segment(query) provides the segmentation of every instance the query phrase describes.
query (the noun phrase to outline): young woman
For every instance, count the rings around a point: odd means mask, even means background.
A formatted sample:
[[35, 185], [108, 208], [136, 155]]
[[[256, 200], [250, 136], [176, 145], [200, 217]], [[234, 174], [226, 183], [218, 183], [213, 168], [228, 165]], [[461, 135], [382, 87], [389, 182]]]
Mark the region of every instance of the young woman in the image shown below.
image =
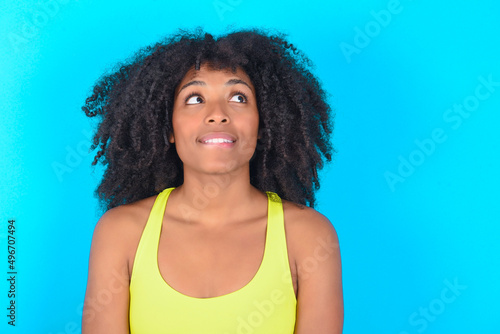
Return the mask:
[[101, 117], [92, 148], [99, 148], [93, 164], [101, 160], [107, 167], [97, 192], [108, 210], [95, 227], [90, 256], [89, 273], [82, 324], [84, 334], [115, 333], [212, 333], [333, 334], [343, 332], [343, 305], [340, 256], [337, 235], [329, 220], [314, 209], [314, 191], [319, 188], [318, 171], [331, 156], [330, 136], [332, 128], [330, 109], [320, 85], [309, 69], [310, 61], [283, 38], [252, 30], [231, 33], [216, 39], [200, 31], [179, 34], [142, 50], [111, 74], [101, 78], [83, 108], [88, 117]]

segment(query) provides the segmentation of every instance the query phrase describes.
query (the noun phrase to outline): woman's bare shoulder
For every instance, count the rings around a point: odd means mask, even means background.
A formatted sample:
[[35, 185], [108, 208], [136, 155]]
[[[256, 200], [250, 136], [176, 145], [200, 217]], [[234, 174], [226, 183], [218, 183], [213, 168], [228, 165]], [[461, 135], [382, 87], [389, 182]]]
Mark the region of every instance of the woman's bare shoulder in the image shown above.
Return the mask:
[[311, 231], [314, 233], [320, 233], [328, 231], [334, 231], [333, 225], [327, 217], [310, 207], [285, 200], [283, 200], [283, 206], [285, 218], [285, 222], [293, 229], [302, 232]]
[[106, 231], [110, 233], [117, 233], [121, 235], [128, 234], [129, 232], [133, 232], [138, 229], [143, 229], [155, 200], [156, 196], [153, 196], [128, 204], [121, 205], [108, 210], [101, 217], [97, 223], [96, 227], [96, 231]]
[[335, 228], [328, 218], [314, 209], [306, 206], [283, 200], [283, 205], [287, 240], [295, 258], [298, 259], [305, 254], [309, 254], [318, 247], [338, 248], [338, 237]]
[[[130, 251], [134, 250], [139, 240], [148, 218], [156, 196], [153, 196], [128, 204], [118, 206], [109, 210], [104, 213], [95, 226], [93, 238], [93, 244], [96, 243], [99, 245], [112, 245], [115, 250], [128, 258], [130, 257]], [[99, 240], [105, 240], [105, 242], [99, 242]]]
[[[304, 332], [341, 333], [342, 329], [343, 319], [342, 273], [339, 243], [336, 231], [328, 218], [311, 208], [288, 202], [284, 203], [285, 225], [288, 248], [294, 266], [298, 292], [297, 298], [298, 302], [296, 333], [306, 333]], [[318, 326], [318, 319], [324, 319]]]

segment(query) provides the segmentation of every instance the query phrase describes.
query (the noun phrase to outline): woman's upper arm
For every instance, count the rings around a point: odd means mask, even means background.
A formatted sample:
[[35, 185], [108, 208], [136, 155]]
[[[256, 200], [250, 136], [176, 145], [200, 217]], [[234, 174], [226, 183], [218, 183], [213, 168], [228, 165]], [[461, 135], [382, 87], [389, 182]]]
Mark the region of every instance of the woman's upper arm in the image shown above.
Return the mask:
[[343, 323], [343, 300], [340, 252], [338, 238], [335, 230], [327, 218], [313, 210], [307, 210], [301, 219], [305, 219], [296, 230], [297, 239], [295, 257], [298, 278], [297, 317], [295, 334], [338, 334], [342, 333]]
[[129, 280], [128, 255], [129, 241], [127, 227], [131, 227], [124, 218], [125, 216], [120, 208], [116, 208], [109, 211], [103, 215], [97, 224], [93, 235], [89, 261], [89, 272], [82, 319], [82, 334], [89, 334], [129, 334], [128, 314], [129, 310]]

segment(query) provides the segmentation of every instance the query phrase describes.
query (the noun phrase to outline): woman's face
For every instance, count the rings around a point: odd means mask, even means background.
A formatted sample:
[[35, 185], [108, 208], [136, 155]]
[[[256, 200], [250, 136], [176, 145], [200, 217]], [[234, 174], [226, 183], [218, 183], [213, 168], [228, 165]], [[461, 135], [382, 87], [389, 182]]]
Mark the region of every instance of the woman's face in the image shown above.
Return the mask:
[[174, 143], [178, 154], [184, 165], [184, 173], [193, 172], [212, 174], [218, 174], [236, 171], [244, 171], [249, 169], [249, 162], [254, 153], [258, 136], [259, 115], [257, 107], [254, 87], [249, 78], [243, 70], [239, 69], [235, 72], [228, 70], [213, 70], [206, 66], [201, 66], [199, 71], [190, 69], [176, 89], [172, 120], [174, 133], [170, 135], [169, 142]]

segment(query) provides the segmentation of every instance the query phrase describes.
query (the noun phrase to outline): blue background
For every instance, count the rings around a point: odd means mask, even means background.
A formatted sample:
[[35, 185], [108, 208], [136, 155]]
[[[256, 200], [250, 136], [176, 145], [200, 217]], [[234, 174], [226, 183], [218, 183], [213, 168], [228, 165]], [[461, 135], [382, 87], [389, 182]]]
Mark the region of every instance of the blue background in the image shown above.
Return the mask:
[[[117, 62], [179, 28], [201, 26], [216, 35], [230, 26], [275, 28], [288, 34], [290, 41], [309, 55], [337, 113], [334, 140], [338, 152], [333, 163], [323, 171], [317, 209], [328, 217], [337, 229], [342, 250], [345, 309], [345, 333], [499, 333], [500, 266], [499, 226], [500, 110], [500, 5], [494, 1], [465, 2], [420, 0], [335, 2], [313, 1], [263, 1], [233, 0], [180, 2], [69, 0], [35, 1], [3, 0], [0, 5], [0, 111], [1, 176], [0, 281], [0, 333], [80, 333], [81, 310], [86, 284], [88, 255], [93, 227], [101, 214], [93, 193], [103, 171], [91, 168], [92, 155], [87, 152], [92, 124], [79, 110], [96, 79]], [[17, 225], [17, 327], [7, 326], [7, 220], [14, 218]], [[465, 104], [471, 110], [466, 117], [453, 112], [453, 107]], [[494, 82], [485, 87], [483, 80]]]

